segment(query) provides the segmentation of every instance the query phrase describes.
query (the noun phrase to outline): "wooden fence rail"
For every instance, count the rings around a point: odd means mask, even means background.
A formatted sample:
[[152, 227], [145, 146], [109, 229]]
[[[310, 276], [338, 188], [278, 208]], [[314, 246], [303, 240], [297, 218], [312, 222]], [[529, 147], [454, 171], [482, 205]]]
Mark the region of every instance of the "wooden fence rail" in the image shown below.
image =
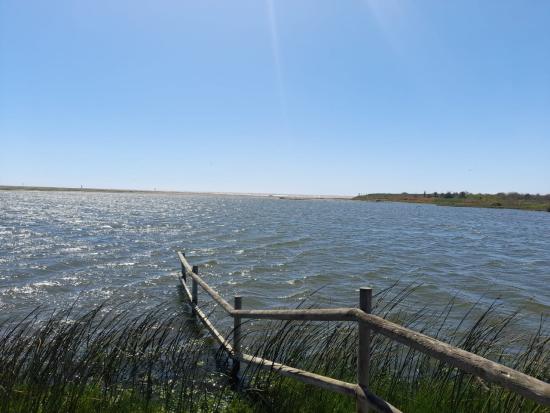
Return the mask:
[[[181, 283], [190, 302], [193, 312], [200, 320], [235, 362], [233, 366], [233, 374], [237, 375], [240, 361], [257, 365], [263, 368], [271, 369], [284, 376], [292, 377], [305, 383], [357, 398], [357, 412], [365, 412], [371, 409], [377, 412], [401, 412], [397, 408], [370, 392], [368, 376], [371, 332], [378, 333], [459, 369], [505, 388], [544, 405], [550, 405], [550, 384], [495, 362], [396, 324], [370, 313], [372, 297], [372, 290], [368, 288], [360, 288], [360, 308], [304, 309], [280, 310], [241, 310], [241, 297], [235, 297], [235, 308], [227, 302], [198, 275], [198, 266], [190, 266], [183, 252], [177, 251], [182, 270]], [[359, 336], [357, 384], [349, 383], [291, 367], [258, 357], [241, 353], [241, 319], [299, 320], [318, 321], [350, 321], [357, 322], [359, 326]], [[233, 345], [215, 328], [198, 305], [198, 285], [234, 319]], [[187, 282], [188, 275], [192, 281], [192, 291], [190, 291]]]

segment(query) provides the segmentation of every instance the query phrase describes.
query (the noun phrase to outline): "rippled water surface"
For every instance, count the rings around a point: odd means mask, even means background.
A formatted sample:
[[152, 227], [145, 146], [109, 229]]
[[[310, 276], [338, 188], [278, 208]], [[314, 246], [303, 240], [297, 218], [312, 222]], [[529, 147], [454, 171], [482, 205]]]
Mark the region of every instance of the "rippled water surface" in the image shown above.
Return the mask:
[[379, 290], [397, 281], [422, 283], [411, 298], [412, 302], [433, 307], [443, 306], [454, 296], [459, 304], [490, 301], [499, 296], [506, 308], [518, 309], [534, 319], [550, 310], [550, 214], [541, 212], [442, 207], [397, 203], [375, 203], [329, 200], [307, 201], [231, 196], [0, 191], [0, 306], [3, 317], [26, 313], [38, 305], [63, 306], [80, 297], [79, 305], [92, 305], [106, 299], [138, 302], [145, 308], [161, 301], [181, 303], [176, 276], [180, 272], [175, 250], [183, 249], [192, 264], [199, 264], [204, 277], [227, 298], [237, 293], [242, 294], [245, 307], [292, 307], [316, 290], [316, 301], [324, 305], [357, 305], [357, 287], [369, 285]]

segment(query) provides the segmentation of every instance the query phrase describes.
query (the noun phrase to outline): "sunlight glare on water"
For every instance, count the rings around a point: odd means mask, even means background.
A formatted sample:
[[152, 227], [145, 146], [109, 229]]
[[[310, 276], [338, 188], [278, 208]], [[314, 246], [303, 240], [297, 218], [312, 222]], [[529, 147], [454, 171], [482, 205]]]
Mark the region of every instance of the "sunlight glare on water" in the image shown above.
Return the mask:
[[175, 250], [184, 249], [190, 262], [199, 265], [206, 280], [228, 299], [235, 294], [242, 294], [245, 307], [253, 308], [293, 307], [316, 290], [315, 301], [325, 306], [357, 306], [357, 288], [368, 285], [380, 290], [396, 281], [421, 284], [409, 301], [410, 305], [444, 306], [455, 295], [458, 304], [471, 304], [480, 300], [489, 304], [497, 297], [511, 311], [520, 308], [523, 314], [535, 320], [550, 309], [550, 214], [542, 212], [441, 207], [398, 203], [373, 203], [333, 200], [287, 200], [265, 197], [151, 194], [43, 192], [7, 192], [0, 192], [0, 305], [3, 317], [27, 313], [37, 306], [60, 307], [79, 299], [80, 306], [94, 305], [105, 300], [137, 302], [144, 308], [166, 301], [181, 305], [176, 276], [180, 273]]

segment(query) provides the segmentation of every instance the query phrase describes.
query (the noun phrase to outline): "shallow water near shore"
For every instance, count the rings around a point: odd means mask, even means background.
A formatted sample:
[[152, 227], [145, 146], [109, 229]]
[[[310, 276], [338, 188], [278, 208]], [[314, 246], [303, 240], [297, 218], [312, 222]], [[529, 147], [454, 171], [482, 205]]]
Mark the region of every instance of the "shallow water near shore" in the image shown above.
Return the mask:
[[0, 319], [26, 314], [39, 305], [49, 308], [66, 306], [78, 299], [78, 305], [91, 307], [103, 301], [139, 303], [143, 310], [162, 302], [183, 305], [176, 278], [180, 270], [175, 250], [184, 250], [191, 263], [200, 265], [200, 274], [228, 300], [235, 294], [242, 294], [244, 306], [250, 308], [294, 307], [313, 293], [315, 303], [325, 306], [357, 306], [359, 286], [369, 286], [379, 291], [400, 280], [402, 284], [418, 283], [419, 287], [403, 304], [413, 310], [420, 305], [441, 310], [454, 296], [458, 307], [466, 308], [477, 302], [487, 306], [498, 297], [504, 311], [521, 310], [525, 328], [534, 327], [542, 314], [550, 313], [550, 214], [542, 212], [443, 207], [398, 203], [373, 203], [336, 200], [288, 200], [266, 197], [246, 197], [242, 196], [0, 191]]

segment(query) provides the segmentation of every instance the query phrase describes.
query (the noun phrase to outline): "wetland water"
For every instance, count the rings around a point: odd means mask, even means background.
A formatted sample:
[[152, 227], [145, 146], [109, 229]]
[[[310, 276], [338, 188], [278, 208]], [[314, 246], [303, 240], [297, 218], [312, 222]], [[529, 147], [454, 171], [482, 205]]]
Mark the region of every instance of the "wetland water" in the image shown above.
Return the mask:
[[375, 203], [339, 200], [282, 200], [277, 198], [205, 195], [0, 191], [0, 319], [25, 314], [37, 306], [63, 307], [78, 299], [78, 305], [91, 306], [107, 299], [113, 302], [138, 302], [144, 309], [161, 301], [181, 305], [176, 276], [180, 271], [175, 249], [184, 249], [190, 262], [201, 266], [201, 275], [228, 300], [235, 294], [243, 295], [243, 306], [251, 308], [293, 307], [316, 290], [315, 302], [324, 306], [357, 306], [358, 287], [369, 285], [379, 291], [397, 281], [421, 284], [405, 303], [410, 306], [443, 307], [453, 296], [460, 307], [480, 301], [488, 305], [498, 296], [505, 310], [521, 309], [526, 326], [550, 312], [550, 214], [545, 212], [447, 207], [399, 203]]

